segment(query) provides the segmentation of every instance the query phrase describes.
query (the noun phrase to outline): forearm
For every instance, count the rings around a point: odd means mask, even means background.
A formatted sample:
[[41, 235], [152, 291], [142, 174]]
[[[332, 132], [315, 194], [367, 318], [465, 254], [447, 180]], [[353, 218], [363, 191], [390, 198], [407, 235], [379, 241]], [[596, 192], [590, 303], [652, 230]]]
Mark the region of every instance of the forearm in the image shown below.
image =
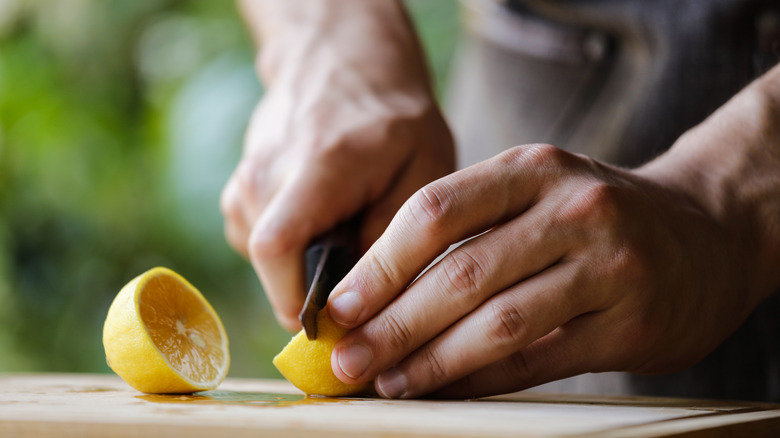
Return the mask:
[[765, 298], [780, 286], [780, 64], [742, 91], [704, 122], [684, 135], [668, 152], [638, 171], [684, 188], [709, 212], [715, 215], [724, 226], [724, 242], [736, 242], [746, 248], [752, 259], [748, 261], [747, 280], [751, 283], [747, 286], [757, 294], [756, 301]]
[[257, 61], [261, 78], [266, 84], [273, 84], [281, 72], [303, 72], [314, 73], [334, 66], [360, 72], [361, 77], [374, 87], [416, 87], [431, 88], [421, 51], [410, 22], [401, 4], [395, 0], [323, 0], [314, 2], [306, 0], [241, 0], [241, 8], [257, 42], [262, 48]]

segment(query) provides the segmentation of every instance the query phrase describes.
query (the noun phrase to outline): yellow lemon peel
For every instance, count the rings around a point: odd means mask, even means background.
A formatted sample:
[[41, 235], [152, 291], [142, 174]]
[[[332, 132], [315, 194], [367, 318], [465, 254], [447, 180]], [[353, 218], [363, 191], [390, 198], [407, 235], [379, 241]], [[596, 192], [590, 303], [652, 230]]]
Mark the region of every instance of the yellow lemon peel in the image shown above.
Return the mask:
[[216, 388], [226, 377], [230, 362], [227, 336], [219, 317], [200, 292], [181, 276], [167, 268], [157, 267], [143, 273], [124, 286], [115, 298], [110, 308], [104, 325], [103, 342], [108, 364], [124, 381], [137, 390], [148, 393], [189, 393]]
[[343, 383], [333, 374], [331, 366], [331, 354], [336, 343], [346, 334], [347, 330], [336, 325], [329, 316], [326, 310], [321, 310], [318, 314], [318, 323], [317, 338], [310, 341], [302, 331], [295, 335], [282, 351], [273, 359], [273, 363], [287, 380], [308, 395], [345, 396], [366, 393], [371, 386], [371, 382], [354, 385]]

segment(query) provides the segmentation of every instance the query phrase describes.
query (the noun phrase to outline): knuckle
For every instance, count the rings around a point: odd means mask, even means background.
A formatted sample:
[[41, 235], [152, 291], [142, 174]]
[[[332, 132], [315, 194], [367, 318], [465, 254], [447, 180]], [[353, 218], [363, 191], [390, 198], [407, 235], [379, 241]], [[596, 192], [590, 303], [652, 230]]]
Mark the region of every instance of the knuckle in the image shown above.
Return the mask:
[[385, 327], [381, 332], [384, 336], [385, 345], [391, 350], [398, 351], [408, 351], [413, 345], [414, 339], [412, 330], [409, 327], [400, 316], [392, 312], [386, 312], [383, 319]]
[[226, 220], [231, 220], [235, 219], [240, 212], [240, 208], [239, 204], [232, 193], [228, 192], [227, 190], [223, 190], [219, 202], [219, 208], [222, 215]]
[[486, 273], [479, 261], [471, 253], [468, 249], [464, 248], [452, 252], [449, 256], [443, 259], [442, 269], [453, 292], [457, 292], [469, 296], [476, 295], [484, 283], [486, 277]]
[[553, 211], [542, 220], [536, 223], [530, 224], [518, 231], [520, 236], [521, 236], [519, 241], [528, 242], [545, 242], [550, 236], [554, 236], [560, 232], [561, 224], [558, 220], [554, 211]]
[[245, 256], [247, 255], [247, 244], [246, 239], [244, 235], [242, 235], [241, 231], [235, 227], [227, 224], [224, 228], [224, 234], [227, 241], [230, 246], [235, 250], [241, 254]]
[[371, 274], [377, 278], [379, 284], [390, 285], [399, 285], [403, 282], [403, 278], [400, 272], [396, 269], [392, 263], [387, 261], [384, 255], [380, 254], [374, 254], [371, 256], [372, 264]]
[[563, 212], [566, 220], [581, 223], [587, 226], [596, 225], [602, 225], [616, 222], [618, 218], [622, 195], [619, 187], [610, 184], [603, 181], [595, 181], [588, 184], [573, 197], [566, 208]]
[[544, 143], [519, 146], [511, 149], [502, 155], [503, 159], [510, 165], [517, 165], [526, 169], [549, 168], [559, 167], [566, 164], [569, 154], [564, 150], [549, 144]]
[[439, 356], [436, 355], [434, 350], [430, 349], [425, 349], [419, 359], [428, 376], [429, 383], [437, 384], [449, 380], [449, 374], [448, 370]]
[[529, 147], [526, 152], [529, 160], [539, 166], [548, 167], [552, 165], [558, 165], [564, 162], [564, 159], [566, 155], [565, 151], [559, 148], [549, 144], [534, 144]]
[[298, 239], [294, 233], [290, 230], [285, 228], [278, 228], [271, 230], [254, 230], [249, 237], [248, 250], [252, 259], [257, 260], [267, 260], [283, 256], [288, 254], [298, 246]]
[[447, 185], [439, 182], [435, 182], [427, 185], [414, 194], [406, 205], [408, 212], [412, 219], [429, 232], [435, 234], [446, 227], [453, 208], [453, 196]]
[[[354, 162], [357, 154], [355, 146], [358, 142], [354, 141], [349, 133], [339, 133], [330, 135], [314, 134], [307, 137], [303, 144], [304, 148], [311, 159], [311, 161], [321, 163], [326, 166], [337, 166], [349, 163]], [[322, 129], [318, 129], [313, 132], [318, 132]]]
[[254, 160], [246, 159], [242, 159], [235, 171], [234, 176], [240, 188], [246, 191], [252, 191], [255, 185], [256, 179], [258, 176], [259, 169]]
[[634, 287], [640, 287], [649, 283], [651, 278], [650, 258], [646, 250], [637, 243], [624, 238], [623, 243], [613, 251], [609, 260], [606, 264], [607, 274], [617, 279], [624, 284], [634, 285]]
[[231, 179], [222, 191], [219, 200], [219, 208], [224, 218], [228, 220], [235, 220], [242, 212], [241, 203], [235, 188], [233, 179]]
[[621, 189], [617, 186], [604, 181], [599, 180], [587, 186], [582, 195], [583, 200], [596, 207], [599, 212], [605, 209], [611, 209], [618, 205], [621, 197]]
[[329, 165], [339, 156], [339, 152], [343, 152], [343, 140], [340, 138], [335, 138], [327, 139], [322, 136], [310, 136], [307, 140], [304, 144], [305, 144], [306, 151], [312, 161], [319, 162]]
[[494, 305], [488, 328], [487, 339], [497, 346], [513, 346], [521, 343], [529, 331], [528, 321], [524, 315], [515, 305], [508, 303], [503, 303]]

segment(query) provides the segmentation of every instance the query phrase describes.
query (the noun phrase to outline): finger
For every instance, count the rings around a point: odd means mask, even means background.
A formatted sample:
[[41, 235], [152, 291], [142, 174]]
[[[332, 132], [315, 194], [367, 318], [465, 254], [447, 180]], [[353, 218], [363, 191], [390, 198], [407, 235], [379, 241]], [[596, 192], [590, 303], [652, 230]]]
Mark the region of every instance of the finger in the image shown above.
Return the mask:
[[263, 284], [266, 293], [278, 319], [283, 326], [292, 330], [300, 329], [300, 324], [297, 318], [305, 299], [303, 255], [305, 248], [313, 238], [338, 222], [355, 213], [358, 204], [352, 204], [354, 198], [347, 195], [348, 190], [336, 185], [338, 180], [330, 173], [319, 167], [290, 177], [267, 206], [252, 230], [249, 247], [250, 259]]
[[[496, 294], [552, 265], [562, 258], [567, 249], [568, 237], [554, 231], [557, 227], [547, 206], [536, 205], [523, 215], [467, 242], [451, 252], [414, 282], [407, 290], [375, 317], [351, 332], [336, 345], [340, 371], [354, 380], [368, 380], [399, 361]], [[357, 347], [370, 353], [370, 360], [358, 361], [358, 357], [349, 353]], [[516, 242], [523, 242], [520, 249]]]
[[236, 191], [240, 199], [242, 205], [246, 223], [251, 224], [258, 220], [263, 211], [274, 195], [278, 183], [274, 183], [276, 179], [268, 178], [269, 169], [267, 164], [262, 162], [259, 158], [250, 155], [242, 158], [235, 171], [233, 177], [236, 187]]
[[226, 221], [224, 225], [224, 233], [227, 241], [233, 249], [244, 257], [248, 258], [248, 248], [249, 232], [247, 232], [246, 228], [235, 223]]
[[[302, 329], [298, 316], [305, 300], [304, 287], [304, 272], [301, 260], [302, 256], [302, 251], [288, 251], [275, 257], [267, 257], [261, 260], [254, 256], [250, 257], [253, 266], [263, 286], [266, 295], [280, 325], [289, 331], [296, 332]], [[251, 240], [256, 241], [254, 231]]]
[[453, 382], [429, 395], [434, 398], [448, 398], [452, 399], [473, 398], [524, 390], [546, 383], [590, 372], [601, 371], [600, 356], [597, 352], [597, 348], [605, 333], [614, 328], [605, 326], [597, 320], [603, 316], [599, 312], [578, 317], [544, 337], [508, 357], [489, 365]]
[[330, 316], [340, 325], [349, 328], [362, 324], [406, 288], [423, 269], [453, 243], [480, 233], [525, 211], [541, 194], [546, 178], [539, 170], [556, 167], [550, 162], [561, 162], [565, 153], [551, 146], [538, 145], [516, 148], [494, 158], [433, 182], [417, 192], [405, 203], [383, 234], [332, 293], [329, 302]]
[[411, 161], [409, 165], [399, 174], [395, 176], [393, 181], [389, 184], [389, 189], [384, 193], [376, 197], [377, 201], [367, 207], [364, 213], [361, 234], [362, 252], [364, 252], [379, 238], [400, 208], [417, 190], [429, 183], [452, 172], [455, 163], [442, 159], [417, 159]]
[[415, 397], [430, 392], [492, 363], [506, 358], [579, 315], [596, 310], [582, 290], [582, 277], [578, 262], [562, 262], [490, 299], [477, 309], [454, 325], [443, 334], [414, 352], [397, 366], [378, 376], [376, 384], [377, 389], [384, 397]]
[[248, 258], [247, 246], [251, 229], [246, 221], [239, 193], [239, 186], [234, 176], [231, 176], [221, 194], [220, 201], [220, 207], [224, 220], [224, 233], [229, 244], [238, 252]]

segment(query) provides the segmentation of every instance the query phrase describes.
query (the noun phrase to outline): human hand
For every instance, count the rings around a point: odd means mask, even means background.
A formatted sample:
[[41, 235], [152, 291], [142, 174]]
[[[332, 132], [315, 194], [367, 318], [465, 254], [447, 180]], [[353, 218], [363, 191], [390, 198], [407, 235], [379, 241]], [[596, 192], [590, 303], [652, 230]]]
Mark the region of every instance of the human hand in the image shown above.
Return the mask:
[[[679, 370], [700, 360], [733, 331], [762, 299], [749, 269], [757, 242], [732, 230], [706, 203], [700, 202], [663, 172], [622, 170], [548, 145], [522, 146], [427, 185], [408, 200], [383, 234], [329, 297], [329, 310], [334, 321], [353, 330], [336, 345], [332, 358], [332, 370], [343, 382], [354, 383], [376, 379], [376, 390], [384, 397], [412, 398], [431, 393], [443, 397], [472, 397], [512, 391], [587, 372], [618, 370], [640, 373], [661, 373]], [[426, 266], [453, 243], [476, 235], [422, 274]], [[698, 141], [690, 135], [680, 141]]]
[[304, 300], [303, 251], [312, 238], [360, 211], [363, 221], [360, 236], [364, 251], [381, 234], [397, 210], [410, 195], [427, 183], [452, 171], [454, 167], [453, 140], [426, 82], [409, 74], [396, 79], [389, 72], [380, 85], [329, 58], [315, 58], [305, 55], [300, 57], [300, 65], [286, 64], [286, 69], [274, 73], [274, 82], [253, 114], [246, 136], [243, 156], [222, 194], [221, 203], [227, 239], [235, 249], [249, 258], [261, 280], [278, 320], [290, 331], [301, 329], [297, 317]]

